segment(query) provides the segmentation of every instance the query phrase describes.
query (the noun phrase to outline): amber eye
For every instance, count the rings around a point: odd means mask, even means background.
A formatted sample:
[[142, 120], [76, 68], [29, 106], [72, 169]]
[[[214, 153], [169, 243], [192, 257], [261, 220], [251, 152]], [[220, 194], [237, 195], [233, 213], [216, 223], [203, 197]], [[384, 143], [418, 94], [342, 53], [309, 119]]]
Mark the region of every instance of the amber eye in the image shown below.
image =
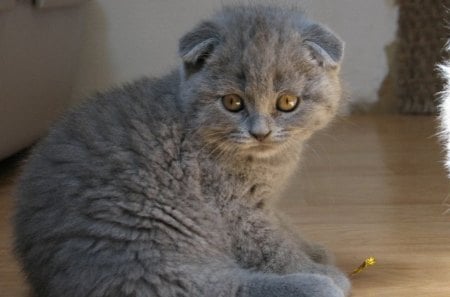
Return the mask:
[[300, 100], [297, 96], [286, 94], [284, 94], [279, 97], [278, 98], [276, 104], [277, 109], [284, 112], [288, 112], [293, 111], [298, 105]]
[[222, 97], [222, 103], [223, 105], [228, 111], [235, 112], [241, 111], [244, 107], [244, 103], [242, 99], [242, 98], [237, 95], [233, 94], [229, 94]]

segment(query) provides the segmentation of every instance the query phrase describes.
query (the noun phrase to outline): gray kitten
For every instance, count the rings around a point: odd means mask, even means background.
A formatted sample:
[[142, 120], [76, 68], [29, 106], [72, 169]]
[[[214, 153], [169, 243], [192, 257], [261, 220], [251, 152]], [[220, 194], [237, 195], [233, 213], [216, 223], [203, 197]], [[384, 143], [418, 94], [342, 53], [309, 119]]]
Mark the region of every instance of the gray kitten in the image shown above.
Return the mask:
[[99, 95], [60, 120], [33, 152], [20, 180], [15, 220], [16, 250], [35, 295], [39, 297], [151, 297], [211, 296], [272, 297], [341, 297], [349, 294], [350, 284], [346, 276], [330, 264], [330, 257], [319, 247], [299, 238], [283, 227], [271, 206], [295, 168], [304, 142], [314, 132], [328, 123], [335, 113], [341, 100], [339, 68], [343, 53], [343, 43], [328, 29], [306, 19], [300, 10], [254, 5], [229, 7], [199, 25], [180, 40], [179, 53], [183, 61], [181, 70], [159, 79], [144, 79]]

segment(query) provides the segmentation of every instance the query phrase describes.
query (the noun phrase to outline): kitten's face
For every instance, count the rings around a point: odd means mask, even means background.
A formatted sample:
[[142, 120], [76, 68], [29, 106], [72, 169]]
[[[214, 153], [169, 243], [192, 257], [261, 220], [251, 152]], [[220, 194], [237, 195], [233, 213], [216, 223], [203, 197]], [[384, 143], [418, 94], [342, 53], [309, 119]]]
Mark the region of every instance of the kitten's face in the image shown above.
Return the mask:
[[209, 53], [206, 61], [202, 60], [201, 68], [190, 73], [182, 87], [182, 92], [192, 116], [191, 125], [204, 144], [205, 148], [218, 155], [228, 157], [244, 156], [262, 159], [281, 154], [289, 156], [298, 150], [298, 146], [314, 132], [324, 126], [334, 116], [341, 97], [341, 91], [338, 75], [338, 67], [325, 67], [321, 61], [317, 60], [298, 32], [282, 28], [283, 32], [264, 27], [259, 24], [258, 29], [247, 27], [247, 32], [232, 33], [228, 31], [228, 38], [214, 48], [213, 52]]
[[335, 113], [340, 95], [340, 90], [337, 82], [330, 81], [330, 77], [323, 72], [313, 68], [307, 71], [289, 71], [285, 69], [276, 71], [282, 65], [273, 65], [274, 69], [262, 71], [259, 69], [251, 68], [256, 77], [251, 78], [246, 72], [246, 67], [240, 66], [241, 74], [232, 75], [228, 70], [234, 66], [220, 65], [221, 73], [213, 73], [214, 79], [209, 81], [210, 72], [205, 72], [204, 82], [209, 86], [198, 87], [203, 92], [198, 92], [195, 99], [192, 103], [198, 131], [205, 143], [218, 153], [229, 154], [243, 154], [261, 158], [269, 157], [285, 150], [292, 150], [311, 135], [315, 131], [325, 125]]

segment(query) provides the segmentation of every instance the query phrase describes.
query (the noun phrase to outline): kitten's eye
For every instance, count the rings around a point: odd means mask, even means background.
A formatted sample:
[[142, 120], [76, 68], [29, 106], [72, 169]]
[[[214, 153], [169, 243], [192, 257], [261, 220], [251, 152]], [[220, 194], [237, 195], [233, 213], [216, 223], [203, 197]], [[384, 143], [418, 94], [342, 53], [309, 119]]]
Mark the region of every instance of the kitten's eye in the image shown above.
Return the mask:
[[278, 98], [276, 104], [277, 109], [284, 112], [289, 112], [294, 110], [298, 105], [300, 101], [300, 100], [297, 96], [286, 94], [284, 94], [279, 97]]
[[222, 97], [222, 103], [225, 108], [229, 111], [233, 112], [237, 112], [241, 111], [244, 107], [244, 103], [242, 99], [242, 98], [235, 94], [230, 94]]

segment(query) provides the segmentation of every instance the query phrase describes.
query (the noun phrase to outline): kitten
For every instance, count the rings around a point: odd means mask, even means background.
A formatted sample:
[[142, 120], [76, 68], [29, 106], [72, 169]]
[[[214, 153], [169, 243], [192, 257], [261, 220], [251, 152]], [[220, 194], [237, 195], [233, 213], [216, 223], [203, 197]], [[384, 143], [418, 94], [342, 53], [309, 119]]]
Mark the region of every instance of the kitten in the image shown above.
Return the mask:
[[300, 238], [284, 227], [271, 206], [296, 166], [303, 142], [332, 119], [341, 101], [339, 70], [343, 52], [343, 42], [328, 29], [305, 18], [300, 10], [255, 5], [227, 7], [180, 38], [179, 53], [183, 62], [181, 69], [159, 79], [143, 79], [99, 95], [64, 117], [50, 131], [47, 137], [34, 149], [19, 183], [15, 221], [15, 248], [36, 297], [45, 297], [145, 297], [153, 296], [330, 297], [341, 297], [349, 294], [350, 284], [345, 275], [333, 266], [323, 249]]

